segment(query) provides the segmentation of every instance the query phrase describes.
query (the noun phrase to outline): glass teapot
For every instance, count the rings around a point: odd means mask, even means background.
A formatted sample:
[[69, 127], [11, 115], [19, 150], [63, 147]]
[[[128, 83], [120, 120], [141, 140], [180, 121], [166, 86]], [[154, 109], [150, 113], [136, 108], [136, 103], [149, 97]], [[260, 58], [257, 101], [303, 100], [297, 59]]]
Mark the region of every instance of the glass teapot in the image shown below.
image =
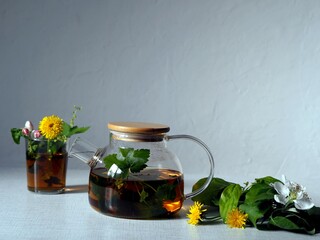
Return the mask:
[[[111, 122], [107, 125], [110, 131], [110, 141], [109, 145], [103, 148], [98, 148], [78, 137], [71, 146], [69, 153], [69, 157], [76, 157], [85, 162], [90, 166], [89, 186], [89, 202], [92, 207], [99, 212], [108, 215], [118, 217], [144, 219], [170, 216], [177, 212], [181, 209], [184, 200], [196, 196], [206, 189], [213, 177], [214, 161], [209, 149], [201, 140], [189, 135], [167, 135], [170, 129], [167, 125], [151, 123], [129, 122]], [[206, 152], [209, 160], [210, 171], [207, 179], [203, 186], [192, 193], [184, 194], [184, 178], [181, 165], [176, 155], [167, 149], [167, 142], [176, 139], [189, 139], [201, 145]]]

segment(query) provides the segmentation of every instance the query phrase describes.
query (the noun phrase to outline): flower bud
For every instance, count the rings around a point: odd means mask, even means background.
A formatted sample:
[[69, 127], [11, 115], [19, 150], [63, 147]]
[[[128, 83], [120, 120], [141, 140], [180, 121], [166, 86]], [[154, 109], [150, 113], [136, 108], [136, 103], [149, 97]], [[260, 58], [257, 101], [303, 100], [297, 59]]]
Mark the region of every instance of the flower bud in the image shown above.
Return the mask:
[[34, 128], [33, 125], [31, 121], [26, 121], [25, 126], [25, 128], [29, 130], [30, 133]]
[[35, 139], [37, 139], [41, 137], [41, 134], [39, 130], [33, 130], [32, 133], [32, 137]]
[[29, 136], [30, 130], [29, 132], [28, 128], [23, 128], [22, 130], [22, 134], [25, 136]]

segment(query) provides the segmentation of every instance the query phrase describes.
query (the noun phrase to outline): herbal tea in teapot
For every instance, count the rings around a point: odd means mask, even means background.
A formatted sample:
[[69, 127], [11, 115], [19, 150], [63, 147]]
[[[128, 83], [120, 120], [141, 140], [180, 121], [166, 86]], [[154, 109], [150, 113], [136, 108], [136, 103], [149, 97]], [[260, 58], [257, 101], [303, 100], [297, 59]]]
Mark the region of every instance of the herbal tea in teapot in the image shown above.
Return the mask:
[[151, 218], [155, 216], [159, 217], [172, 215], [180, 209], [182, 205], [184, 197], [183, 191], [184, 187], [183, 177], [181, 173], [177, 171], [168, 169], [156, 169], [148, 168], [138, 173], [132, 174], [125, 179], [108, 177], [105, 168], [96, 168], [91, 171], [89, 179], [89, 201], [92, 207], [102, 213], [127, 218]]

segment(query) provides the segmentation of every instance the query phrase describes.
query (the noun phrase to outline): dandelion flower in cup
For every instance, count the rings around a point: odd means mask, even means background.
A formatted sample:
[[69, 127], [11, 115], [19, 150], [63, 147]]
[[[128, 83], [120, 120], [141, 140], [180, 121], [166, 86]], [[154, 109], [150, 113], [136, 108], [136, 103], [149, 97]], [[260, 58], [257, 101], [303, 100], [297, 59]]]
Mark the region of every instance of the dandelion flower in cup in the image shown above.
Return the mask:
[[194, 225], [198, 224], [201, 219], [201, 217], [202, 213], [206, 211], [206, 209], [202, 209], [203, 206], [204, 205], [199, 202], [195, 201], [193, 205], [191, 206], [189, 210], [189, 214], [187, 214], [187, 216], [189, 219], [188, 223]]
[[248, 214], [246, 214], [242, 212], [237, 208], [234, 209], [228, 213], [226, 220], [226, 223], [229, 227], [234, 228], [241, 228], [243, 229], [246, 224], [246, 222], [248, 218]]
[[48, 139], [51, 140], [55, 139], [62, 131], [63, 129], [63, 120], [57, 116], [55, 115], [50, 115], [52, 116], [47, 116], [42, 119], [39, 124], [39, 129], [42, 135]]

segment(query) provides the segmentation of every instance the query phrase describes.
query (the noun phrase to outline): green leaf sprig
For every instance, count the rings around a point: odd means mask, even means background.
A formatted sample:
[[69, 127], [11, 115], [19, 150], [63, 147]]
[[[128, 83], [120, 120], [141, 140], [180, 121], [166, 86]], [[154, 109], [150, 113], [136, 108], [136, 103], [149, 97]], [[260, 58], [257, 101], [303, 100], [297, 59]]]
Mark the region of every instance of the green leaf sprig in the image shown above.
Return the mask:
[[122, 171], [121, 176], [123, 179], [128, 177], [130, 172], [133, 173], [137, 173], [144, 169], [147, 165], [145, 164], [148, 162], [150, 155], [150, 150], [148, 149], [143, 149], [123, 148], [119, 148], [119, 149], [118, 153], [107, 155], [103, 160], [104, 163], [106, 168], [108, 169], [114, 164], [118, 166], [118, 168]]
[[73, 135], [83, 133], [87, 131], [90, 127], [79, 127], [75, 125], [75, 120], [77, 117], [77, 112], [81, 110], [81, 107], [77, 106], [74, 106], [74, 111], [73, 109], [72, 117], [69, 125], [67, 122], [63, 122], [63, 128], [62, 135], [67, 136], [65, 137], [69, 138]]

